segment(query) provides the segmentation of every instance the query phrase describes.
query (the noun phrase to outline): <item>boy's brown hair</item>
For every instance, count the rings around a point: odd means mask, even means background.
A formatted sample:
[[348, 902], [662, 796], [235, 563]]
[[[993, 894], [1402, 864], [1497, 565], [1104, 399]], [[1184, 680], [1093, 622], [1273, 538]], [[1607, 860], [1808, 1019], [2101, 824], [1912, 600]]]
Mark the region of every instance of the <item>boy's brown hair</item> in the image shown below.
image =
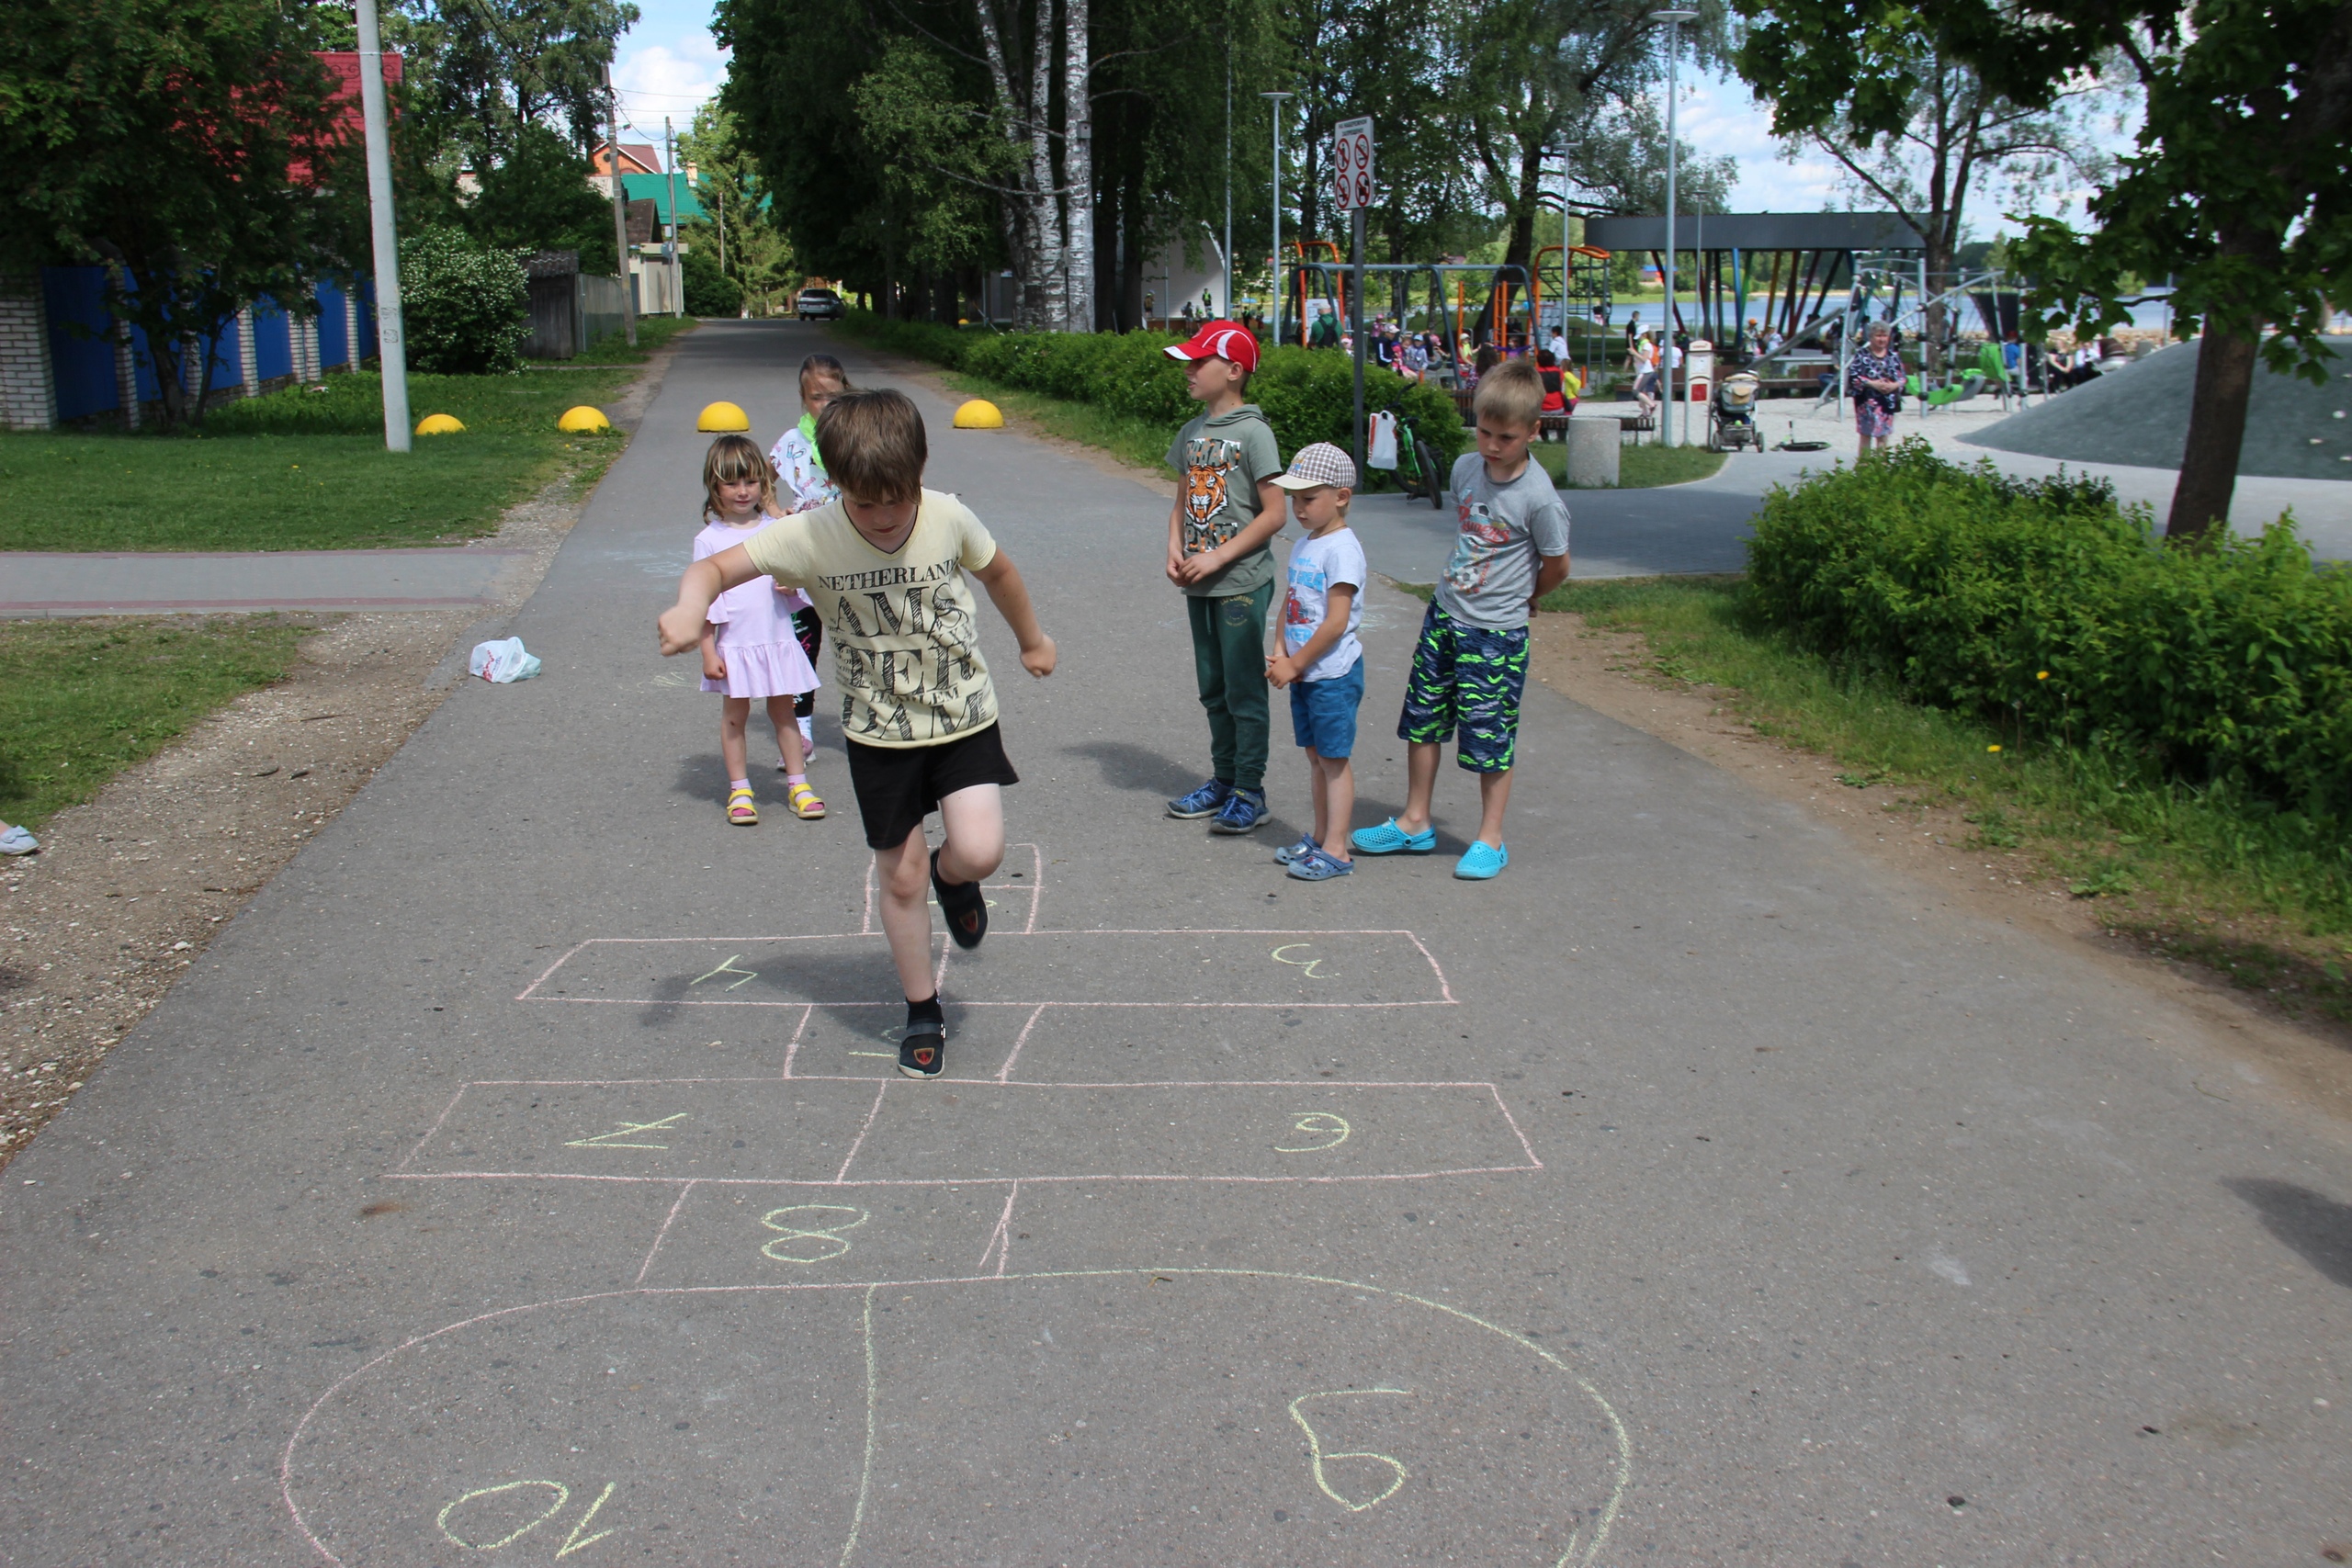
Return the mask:
[[816, 436], [819, 452], [830, 478], [844, 493], [865, 502], [893, 504], [918, 500], [927, 459], [927, 438], [920, 412], [910, 400], [893, 389], [847, 392], [831, 400], [817, 419]]
[[1475, 391], [1473, 404], [1474, 417], [1533, 427], [1540, 418], [1544, 393], [1540, 370], [1531, 359], [1521, 357], [1505, 360], [1482, 375]]
[[718, 486], [755, 477], [760, 480], [759, 513], [769, 516], [777, 513], [774, 470], [755, 444], [740, 433], [718, 435], [707, 452], [703, 476], [706, 488], [705, 519], [718, 515]]

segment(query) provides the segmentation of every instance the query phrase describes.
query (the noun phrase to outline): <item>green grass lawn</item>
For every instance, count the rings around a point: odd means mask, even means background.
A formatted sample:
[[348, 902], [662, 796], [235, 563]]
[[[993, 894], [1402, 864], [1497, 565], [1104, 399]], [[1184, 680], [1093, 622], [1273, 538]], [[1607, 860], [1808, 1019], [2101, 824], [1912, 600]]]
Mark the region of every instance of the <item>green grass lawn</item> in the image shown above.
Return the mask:
[[2017, 851], [2063, 879], [2077, 897], [2097, 898], [2109, 927], [2287, 1006], [2352, 1023], [2352, 849], [2324, 826], [2211, 791], [2125, 778], [2094, 754], [2027, 741], [1982, 718], [1907, 703], [1888, 683], [1844, 671], [1745, 621], [1736, 578], [1686, 578], [1571, 583], [1544, 600], [1541, 609], [1580, 612], [1593, 626], [1639, 631], [1646, 639], [1658, 677], [1729, 688], [1732, 706], [1762, 731], [1848, 765], [1839, 781], [1874, 799], [1896, 820], [1923, 803], [1958, 806], [1974, 829], [1971, 848], [1988, 852]]
[[491, 532], [503, 510], [561, 475], [590, 482], [621, 448], [620, 436], [566, 436], [554, 422], [570, 406], [612, 402], [660, 344], [693, 323], [666, 318], [642, 322], [638, 350], [615, 338], [599, 344], [602, 363], [530, 369], [514, 377], [411, 377], [412, 419], [447, 412], [468, 426], [463, 434], [415, 438], [410, 454], [384, 450], [379, 379], [374, 373], [337, 374], [321, 383], [210, 410], [201, 434], [178, 435], [80, 433], [0, 435], [0, 550], [263, 550], [341, 548], [453, 541]]
[[[1621, 451], [1619, 488], [1650, 488], [1689, 482], [1711, 477], [1720, 470], [1728, 455], [1696, 446], [1667, 447], [1648, 442], [1623, 446]], [[1566, 443], [1538, 443], [1532, 449], [1557, 484], [1566, 485]]]
[[85, 801], [117, 773], [145, 759], [235, 696], [282, 679], [313, 625], [275, 615], [186, 619], [0, 623], [0, 819], [36, 827], [59, 809]]

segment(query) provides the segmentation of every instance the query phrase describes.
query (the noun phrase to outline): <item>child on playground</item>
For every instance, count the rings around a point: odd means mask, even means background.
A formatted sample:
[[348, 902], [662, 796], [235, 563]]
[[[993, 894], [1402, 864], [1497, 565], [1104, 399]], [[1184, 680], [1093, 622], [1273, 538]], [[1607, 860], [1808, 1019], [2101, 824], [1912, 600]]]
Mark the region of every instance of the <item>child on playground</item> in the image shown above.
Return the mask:
[[1295, 739], [1306, 752], [1312, 776], [1313, 829], [1274, 857], [1294, 879], [1322, 882], [1353, 871], [1346, 836], [1355, 797], [1351, 759], [1363, 686], [1363, 650], [1358, 637], [1368, 567], [1364, 552], [1347, 518], [1357, 472], [1350, 457], [1329, 443], [1316, 443], [1301, 450], [1274, 484], [1290, 492], [1292, 511], [1307, 536], [1292, 546], [1279, 650], [1266, 664], [1266, 678], [1275, 688], [1289, 687]]
[[[889, 389], [838, 394], [815, 422], [818, 450], [842, 495], [813, 511], [775, 520], [749, 538], [689, 567], [674, 605], [659, 617], [659, 648], [667, 656], [693, 648], [707, 608], [720, 594], [763, 575], [812, 593], [831, 630], [849, 770], [882, 893], [882, 922], [908, 1010], [898, 1066], [910, 1077], [936, 1078], [943, 1071], [946, 1024], [934, 983], [927, 891], [934, 895], [958, 947], [976, 948], [987, 932], [987, 904], [980, 884], [1001, 863], [1005, 843], [1001, 787], [1019, 782], [1001, 744], [996, 694], [977, 641], [977, 626], [964, 573], [976, 577], [1016, 636], [1023, 668], [1040, 679], [1055, 670], [1056, 646], [1039, 628], [1022, 576], [978, 520], [952, 495], [922, 487], [928, 444], [920, 414], [904, 394]], [[930, 851], [923, 822], [935, 810], [943, 818], [944, 843]]]
[[[839, 492], [827, 475], [815, 442], [815, 421], [831, 399], [851, 389], [846, 369], [835, 356], [819, 352], [806, 356], [799, 367], [798, 382], [803, 412], [799, 423], [785, 432], [771, 449], [769, 461], [780, 485], [793, 495], [792, 513], [811, 510], [836, 498]], [[821, 649], [821, 623], [813, 608], [805, 604], [793, 615], [794, 631], [812, 666]], [[803, 739], [804, 756], [812, 757], [817, 748], [812, 726], [814, 693], [805, 694], [796, 707], [796, 718]]]
[[1430, 811], [1442, 743], [1457, 736], [1457, 765], [1479, 775], [1482, 813], [1479, 833], [1457, 863], [1454, 875], [1466, 880], [1490, 880], [1510, 863], [1503, 829], [1528, 652], [1528, 620], [1534, 603], [1567, 579], [1569, 517], [1546, 471], [1529, 458], [1544, 390], [1535, 365], [1522, 358], [1505, 362], [1482, 380], [1474, 400], [1477, 450], [1458, 459], [1450, 478], [1459, 528], [1454, 549], [1424, 618], [1396, 734], [1408, 747], [1408, 799], [1403, 814], [1351, 836], [1353, 849], [1366, 854], [1428, 853], [1436, 846]]
[[[763, 698], [775, 730], [789, 806], [800, 819], [821, 819], [827, 808], [808, 784], [801, 732], [795, 721], [796, 701], [805, 695], [811, 700], [820, 680], [792, 627], [793, 615], [809, 605], [805, 596], [770, 582], [748, 582], [716, 597], [706, 612], [699, 637], [704, 674], [702, 690], [723, 694], [721, 744], [729, 781], [724, 810], [729, 824], [753, 826], [760, 820], [748, 772], [746, 729], [752, 702]], [[706, 455], [704, 525], [693, 544], [695, 562], [716, 556], [751, 537], [780, 513], [770, 468], [748, 437], [729, 434], [715, 438]]]
[[1275, 572], [1270, 542], [1284, 523], [1282, 493], [1271, 481], [1283, 470], [1273, 433], [1261, 408], [1243, 400], [1260, 355], [1256, 338], [1231, 321], [1215, 320], [1166, 353], [1184, 363], [1189, 394], [1205, 407], [1172, 441], [1166, 460], [1182, 476], [1170, 518], [1165, 574], [1185, 594], [1200, 696], [1210, 728], [1212, 774], [1200, 787], [1167, 804], [1170, 817], [1210, 819], [1213, 832], [1238, 835], [1254, 829], [1266, 815], [1262, 784], [1272, 727], [1262, 651]]

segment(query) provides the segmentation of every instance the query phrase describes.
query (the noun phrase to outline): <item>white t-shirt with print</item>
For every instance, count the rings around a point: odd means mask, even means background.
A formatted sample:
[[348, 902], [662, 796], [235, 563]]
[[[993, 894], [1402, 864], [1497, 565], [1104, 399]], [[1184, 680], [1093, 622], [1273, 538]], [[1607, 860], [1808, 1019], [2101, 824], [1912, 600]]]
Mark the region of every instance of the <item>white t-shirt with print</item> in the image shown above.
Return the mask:
[[1301, 676], [1308, 682], [1343, 677], [1361, 660], [1363, 651], [1357, 633], [1363, 616], [1367, 561], [1359, 539], [1351, 528], [1342, 525], [1321, 536], [1299, 539], [1292, 547], [1282, 621], [1284, 650], [1294, 654], [1305, 647], [1327, 619], [1329, 588], [1338, 584], [1354, 588], [1344, 634]]

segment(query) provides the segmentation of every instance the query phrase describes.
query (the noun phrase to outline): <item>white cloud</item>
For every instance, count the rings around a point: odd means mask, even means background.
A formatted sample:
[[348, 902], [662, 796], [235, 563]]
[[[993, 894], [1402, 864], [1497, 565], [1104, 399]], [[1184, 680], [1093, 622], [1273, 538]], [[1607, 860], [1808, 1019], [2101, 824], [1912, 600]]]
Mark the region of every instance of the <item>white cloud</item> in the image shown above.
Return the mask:
[[640, 21], [619, 39], [613, 73], [621, 96], [625, 140], [633, 135], [659, 145], [665, 114], [682, 133], [703, 103], [716, 95], [725, 77], [729, 56], [711, 37], [708, 0], [646, 0]]

